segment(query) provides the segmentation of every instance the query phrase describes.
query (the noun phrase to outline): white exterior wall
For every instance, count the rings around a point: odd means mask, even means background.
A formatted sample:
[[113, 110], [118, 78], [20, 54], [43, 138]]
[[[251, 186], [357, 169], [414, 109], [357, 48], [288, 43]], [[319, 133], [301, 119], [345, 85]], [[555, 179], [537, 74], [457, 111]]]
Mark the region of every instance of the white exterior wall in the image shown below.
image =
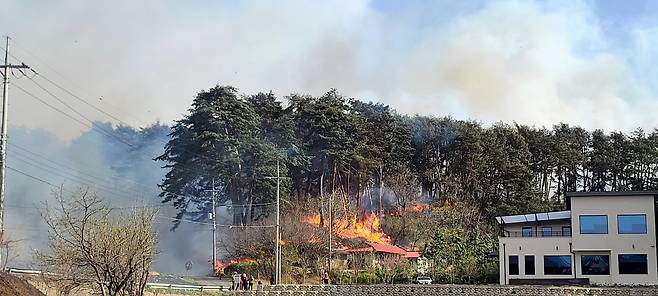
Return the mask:
[[[509, 279], [536, 279], [540, 278], [547, 279], [568, 279], [574, 277], [573, 255], [572, 258], [572, 271], [571, 275], [544, 275], [544, 264], [543, 259], [545, 255], [572, 255], [570, 252], [570, 237], [501, 237], [499, 240], [499, 256], [501, 263], [499, 266], [500, 270], [500, 284], [509, 284]], [[509, 264], [508, 259], [510, 255], [519, 255], [519, 275], [509, 275]], [[526, 275], [524, 255], [535, 255], [535, 275]]]
[[[524, 226], [533, 227], [533, 231], [541, 231], [542, 225], [549, 225], [553, 227], [553, 231], [561, 231], [562, 226], [572, 225], [572, 237], [499, 237], [500, 284], [509, 284], [509, 279], [552, 279], [577, 278], [589, 278], [590, 283], [604, 285], [658, 285], [658, 257], [656, 251], [656, 215], [653, 195], [607, 196], [597, 195], [592, 196], [579, 196], [571, 197], [571, 221], [547, 221], [509, 224], [504, 226], [504, 230], [519, 234]], [[619, 274], [618, 254], [647, 254], [648, 274], [638, 275]], [[624, 214], [646, 214], [647, 234], [618, 234], [617, 216]], [[544, 275], [543, 264], [544, 255], [572, 255], [572, 275]], [[585, 255], [610, 255], [609, 275], [582, 275], [581, 257]], [[579, 215], [608, 215], [608, 234], [580, 234]], [[535, 255], [535, 275], [525, 275], [524, 255]], [[509, 275], [509, 258], [510, 254], [519, 256], [519, 275]]]
[[[572, 232], [573, 249], [577, 255], [577, 271], [578, 277], [588, 277], [592, 283], [601, 284], [658, 284], [658, 269], [656, 253], [656, 237], [654, 205], [654, 196], [608, 196], [572, 197], [571, 206], [573, 227]], [[583, 275], [580, 267], [580, 256], [589, 254], [610, 254], [610, 276]], [[648, 274], [642, 275], [629, 275], [619, 274], [618, 254], [647, 254]], [[647, 234], [618, 234], [617, 216], [621, 214], [646, 214]], [[580, 234], [579, 215], [608, 215], [608, 234]]]

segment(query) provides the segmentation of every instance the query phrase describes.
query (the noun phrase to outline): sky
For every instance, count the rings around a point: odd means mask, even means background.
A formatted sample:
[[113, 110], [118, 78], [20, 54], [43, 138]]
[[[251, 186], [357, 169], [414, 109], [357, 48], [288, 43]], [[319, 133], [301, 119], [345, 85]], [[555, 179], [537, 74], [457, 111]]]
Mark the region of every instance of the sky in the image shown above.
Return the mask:
[[[646, 0], [572, 1], [392, 1], [340, 0], [328, 1], [86, 1], [82, 0], [58, 1], [5, 0], [0, 15], [0, 34], [11, 36], [10, 52], [43, 75], [130, 125], [143, 126], [156, 121], [170, 123], [184, 115], [196, 93], [219, 84], [236, 86], [243, 95], [271, 91], [281, 98], [292, 93], [320, 95], [332, 88], [349, 97], [388, 104], [402, 113], [453, 117], [491, 124], [499, 121], [549, 127], [560, 122], [609, 131], [631, 131], [639, 127], [650, 130], [658, 126], [658, 118], [652, 110], [658, 110], [658, 51], [653, 45], [658, 43], [658, 2]], [[12, 88], [9, 119], [12, 126], [47, 129], [64, 139], [72, 139], [88, 128], [50, 109], [17, 89]], [[117, 121], [80, 103], [63, 92], [57, 94], [89, 119]], [[11, 82], [63, 109], [67, 108], [37, 88], [28, 78], [17, 75]]]

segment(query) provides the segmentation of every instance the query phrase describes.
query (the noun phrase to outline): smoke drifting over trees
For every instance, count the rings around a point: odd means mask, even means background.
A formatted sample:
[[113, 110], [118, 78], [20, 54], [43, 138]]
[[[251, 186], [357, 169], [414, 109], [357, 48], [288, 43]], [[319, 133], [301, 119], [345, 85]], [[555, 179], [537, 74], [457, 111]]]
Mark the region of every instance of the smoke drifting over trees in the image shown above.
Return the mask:
[[[162, 197], [177, 207], [180, 216], [190, 215], [199, 218], [207, 211], [208, 202], [191, 198], [208, 188], [213, 177], [224, 186], [221, 199], [233, 204], [233, 224], [245, 225], [262, 217], [253, 213], [267, 213], [275, 197], [274, 182], [264, 177], [275, 175], [274, 166], [278, 158], [282, 163], [283, 173], [291, 181], [283, 187], [291, 194], [285, 199], [305, 201], [313, 200], [321, 221], [326, 219], [327, 194], [344, 191], [355, 208], [373, 210], [396, 205], [392, 199], [385, 181], [405, 169], [417, 183], [420, 194], [413, 197], [438, 205], [459, 202], [475, 206], [490, 222], [494, 216], [559, 208], [566, 191], [640, 190], [657, 188], [658, 131], [648, 133], [638, 130], [628, 135], [618, 132], [607, 134], [599, 130], [589, 132], [579, 127], [557, 124], [550, 129], [500, 123], [488, 127], [476, 122], [433, 117], [400, 115], [388, 106], [346, 98], [333, 89], [319, 98], [294, 94], [285, 98], [287, 104], [283, 104], [270, 93], [241, 97], [233, 87], [218, 86], [199, 93], [188, 115], [174, 125], [171, 139], [159, 159], [167, 163], [169, 171], [164, 180]], [[384, 204], [373, 207], [372, 200], [378, 200], [381, 191]]]
[[24, 128], [14, 128], [10, 130], [8, 165], [22, 173], [9, 169], [6, 208], [6, 230], [11, 240], [20, 240], [11, 251], [10, 257], [19, 256], [10, 262], [8, 266], [33, 267], [32, 259], [33, 251], [44, 247], [47, 241], [47, 228], [39, 214], [43, 201], [55, 202], [52, 194], [53, 186], [63, 186], [67, 192], [74, 191], [81, 187], [87, 188], [106, 199], [115, 210], [123, 211], [145, 205], [158, 211], [155, 228], [158, 233], [158, 256], [154, 263], [154, 269], [169, 272], [185, 273], [185, 263], [189, 261], [194, 263], [190, 273], [202, 274], [211, 269], [206, 264], [210, 250], [200, 241], [209, 241], [207, 225], [185, 224], [177, 232], [170, 232], [173, 220], [164, 217], [173, 217], [174, 213], [169, 207], [161, 204], [157, 196], [160, 191], [157, 185], [164, 176], [164, 170], [152, 159], [162, 153], [164, 145], [169, 138], [170, 127], [158, 123], [140, 130], [124, 126], [114, 127], [108, 123], [96, 123], [132, 145], [128, 146], [113, 137], [90, 130], [69, 142], [65, 142], [49, 132]]
[[[17, 127], [10, 131], [9, 166], [19, 171], [9, 170], [7, 209], [8, 239], [21, 240], [16, 266], [29, 266], [32, 250], [43, 245], [46, 236], [35, 206], [51, 198], [52, 185], [68, 188], [88, 187], [110, 201], [114, 207], [122, 208], [145, 205], [159, 209], [156, 227], [159, 239], [159, 254], [154, 263], [154, 270], [182, 273], [205, 274], [210, 272], [210, 230], [208, 216], [210, 201], [207, 191], [214, 177], [221, 187], [219, 215], [221, 224], [248, 225], [256, 221], [260, 224], [272, 212], [276, 194], [275, 180], [265, 178], [276, 175], [276, 159], [281, 163], [282, 195], [286, 203], [304, 202], [308, 212], [327, 220], [327, 199], [330, 193], [340, 192], [347, 197], [342, 203], [365, 212], [389, 211], [421, 201], [435, 206], [462, 203], [475, 208], [486, 222], [496, 215], [560, 208], [563, 194], [568, 191], [641, 190], [658, 189], [658, 131], [637, 130], [632, 133], [593, 131], [563, 124], [542, 128], [502, 123], [486, 126], [476, 122], [426, 116], [401, 115], [391, 107], [344, 97], [334, 89], [319, 97], [294, 94], [284, 98], [276, 98], [271, 92], [244, 96], [232, 87], [218, 86], [199, 93], [187, 115], [171, 127], [159, 124], [139, 129], [102, 123], [96, 123], [132, 145], [128, 146], [115, 138], [89, 131], [69, 142], [64, 142], [48, 132]], [[399, 197], [400, 192], [418, 192], [417, 196]], [[395, 241], [405, 243], [413, 239], [395, 236]], [[185, 271], [187, 261], [192, 262], [192, 270]], [[417, 180], [411, 186], [404, 180]], [[220, 227], [220, 241], [225, 234]]]

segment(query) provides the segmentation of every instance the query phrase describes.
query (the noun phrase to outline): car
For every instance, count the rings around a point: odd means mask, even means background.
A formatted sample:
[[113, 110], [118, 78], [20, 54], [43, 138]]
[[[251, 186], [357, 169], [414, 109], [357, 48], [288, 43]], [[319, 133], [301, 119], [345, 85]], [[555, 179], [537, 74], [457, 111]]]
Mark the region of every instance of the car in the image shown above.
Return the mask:
[[416, 280], [417, 283], [420, 284], [428, 284], [426, 285], [432, 284], [432, 280], [430, 276], [418, 276]]

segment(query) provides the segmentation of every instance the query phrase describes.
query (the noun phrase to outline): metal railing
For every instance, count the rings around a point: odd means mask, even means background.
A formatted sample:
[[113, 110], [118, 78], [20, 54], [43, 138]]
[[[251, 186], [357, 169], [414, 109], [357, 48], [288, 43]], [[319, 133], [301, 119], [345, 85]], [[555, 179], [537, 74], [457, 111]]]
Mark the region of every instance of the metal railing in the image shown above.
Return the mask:
[[[153, 289], [179, 290], [190, 291], [197, 291], [201, 292], [208, 291], [230, 291], [230, 286], [214, 285], [185, 285], [179, 284], [157, 283], [151, 283], [146, 283], [146, 287]], [[37, 270], [26, 269], [12, 268], [8, 268], [7, 272], [14, 274], [39, 275], [44, 273], [44, 272]]]
[[571, 231], [504, 231], [501, 233], [501, 237], [572, 237]]
[[201, 292], [206, 291], [229, 291], [230, 287], [226, 286], [204, 285], [181, 285], [177, 284], [155, 283], [147, 283], [146, 285], [148, 288], [155, 289], [179, 290], [192, 291], [197, 291]]

